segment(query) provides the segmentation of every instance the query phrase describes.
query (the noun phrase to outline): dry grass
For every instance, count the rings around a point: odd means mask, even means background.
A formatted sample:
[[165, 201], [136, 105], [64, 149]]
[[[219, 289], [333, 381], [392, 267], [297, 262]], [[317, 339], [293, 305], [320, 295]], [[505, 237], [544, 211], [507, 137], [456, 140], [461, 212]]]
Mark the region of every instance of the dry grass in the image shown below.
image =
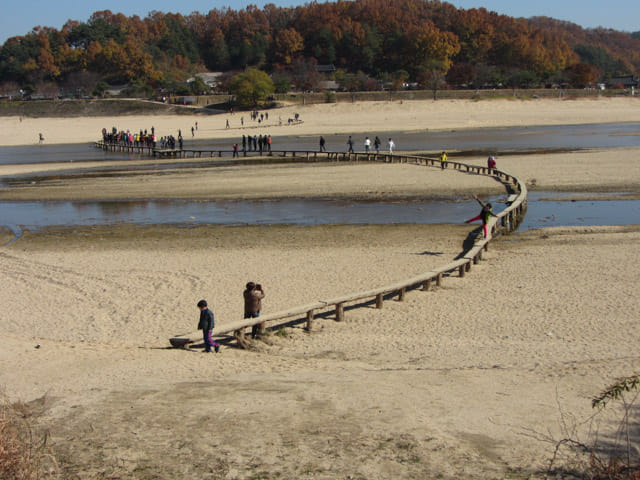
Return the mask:
[[32, 423], [33, 419], [31, 409], [24, 403], [11, 403], [2, 395], [0, 403], [0, 479], [29, 480], [54, 479], [58, 478], [58, 471], [57, 464], [47, 444], [48, 434], [37, 434]]

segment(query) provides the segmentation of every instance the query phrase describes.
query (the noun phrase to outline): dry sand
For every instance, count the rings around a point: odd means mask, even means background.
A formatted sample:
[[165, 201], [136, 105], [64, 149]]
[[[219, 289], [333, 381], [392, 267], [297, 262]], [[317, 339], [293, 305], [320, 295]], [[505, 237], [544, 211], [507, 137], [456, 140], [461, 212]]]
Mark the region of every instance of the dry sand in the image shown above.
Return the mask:
[[[102, 128], [136, 131], [155, 127], [156, 136], [177, 135], [179, 128], [186, 138], [191, 138], [191, 127], [199, 123], [196, 139], [236, 138], [243, 133], [281, 135], [306, 135], [354, 133], [377, 131], [401, 131], [405, 132], [507, 126], [558, 125], [591, 123], [640, 122], [640, 100], [634, 97], [569, 100], [548, 99], [528, 100], [486, 100], [476, 101], [460, 100], [376, 102], [345, 104], [294, 105], [270, 111], [269, 120], [259, 124], [250, 120], [248, 113], [240, 113], [205, 116], [141, 116], [54, 118], [34, 118], [0, 117], [0, 145], [26, 145], [38, 143], [38, 133], [43, 133], [46, 144], [91, 142], [101, 139]], [[293, 117], [298, 112], [303, 123], [289, 126], [287, 120]], [[232, 128], [225, 129], [227, 119]], [[240, 125], [244, 116], [244, 128]]]
[[[346, 311], [346, 322], [336, 323], [331, 316], [317, 320], [312, 334], [296, 324], [255, 344], [255, 350], [243, 351], [226, 344], [218, 355], [166, 348], [169, 336], [193, 331], [199, 314], [194, 304], [203, 297], [211, 301], [220, 325], [241, 316], [241, 291], [246, 280], [260, 280], [266, 287], [265, 313], [339, 294], [390, 283], [451, 261], [474, 226], [352, 226], [234, 228], [202, 227], [188, 229], [130, 226], [65, 229], [30, 234], [0, 249], [1, 314], [0, 384], [11, 398], [31, 401], [39, 423], [50, 429], [53, 448], [70, 478], [153, 478], [272, 479], [535, 478], [546, 466], [554, 447], [542, 437], [561, 438], [569, 433], [584, 440], [589, 424], [579, 423], [591, 415], [590, 399], [617, 377], [637, 373], [640, 302], [637, 295], [640, 227], [549, 229], [513, 235], [493, 242], [483, 261], [464, 278], [446, 277], [441, 287], [428, 292], [409, 292], [405, 301], [388, 300], [380, 311], [370, 305]], [[402, 165], [249, 167], [243, 174], [258, 196], [338, 195], [369, 196], [432, 195], [455, 190], [462, 194], [497, 188], [492, 179]], [[192, 171], [115, 178], [50, 180], [15, 190], [18, 198], [103, 198], [128, 192], [128, 197], [242, 198], [242, 171], [235, 168], [202, 169], [195, 183]], [[629, 150], [499, 159], [500, 167], [544, 188], [614, 190], [638, 185], [637, 151]], [[610, 440], [618, 412], [611, 408], [600, 420], [601, 439]], [[561, 411], [575, 414], [576, 432], [562, 429]], [[520, 122], [542, 122], [539, 112], [523, 113]], [[557, 119], [570, 113], [553, 111]]]
[[387, 301], [383, 310], [367, 307], [347, 311], [344, 324], [320, 318], [312, 335], [304, 332], [301, 325], [287, 329], [287, 336], [271, 335], [251, 353], [226, 346], [219, 355], [165, 349], [168, 336], [193, 330], [198, 315], [194, 305], [201, 296], [211, 300], [220, 324], [240, 316], [242, 283], [250, 277], [266, 283], [265, 312], [352, 290], [397, 280], [440, 264], [456, 254], [469, 227], [394, 227], [236, 228], [79, 230], [27, 236], [2, 250], [3, 368], [1, 380], [14, 398], [34, 399], [46, 394], [42, 421], [50, 428], [55, 448], [81, 478], [318, 478], [522, 478], [544, 467], [553, 446], [527, 437], [533, 432], [561, 437], [560, 408], [582, 419], [590, 416], [590, 399], [615, 378], [638, 370], [638, 319], [640, 304], [636, 296], [639, 229], [600, 228], [523, 233], [497, 242], [469, 276], [446, 278], [442, 287], [430, 292], [410, 292], [405, 302]]

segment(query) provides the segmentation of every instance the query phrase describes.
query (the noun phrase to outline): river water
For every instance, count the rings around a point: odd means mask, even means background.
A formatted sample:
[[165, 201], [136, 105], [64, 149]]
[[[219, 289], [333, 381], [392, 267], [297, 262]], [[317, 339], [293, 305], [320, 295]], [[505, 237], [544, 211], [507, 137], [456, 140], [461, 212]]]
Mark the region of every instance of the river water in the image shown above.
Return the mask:
[[[49, 226], [100, 225], [121, 223], [189, 225], [202, 224], [236, 225], [255, 224], [286, 224], [302, 226], [324, 224], [459, 223], [477, 214], [478, 206], [474, 201], [457, 199], [395, 202], [326, 200], [318, 199], [294, 199], [271, 201], [229, 201], [225, 202], [172, 200], [165, 201], [77, 202], [0, 202], [0, 225], [9, 226], [18, 233], [21, 228], [37, 229]], [[414, 150], [445, 149], [505, 151], [559, 149], [604, 148], [640, 146], [640, 122], [597, 125], [575, 125], [552, 127], [519, 127], [437, 132], [401, 132], [387, 133], [380, 138], [392, 136], [401, 149]], [[640, 201], [539, 201], [545, 197], [560, 197], [557, 193], [534, 192], [529, 194], [529, 210], [521, 228], [528, 229], [553, 226], [640, 224]], [[0, 164], [39, 163], [132, 158], [128, 155], [106, 153], [85, 144], [0, 147]], [[286, 136], [275, 139], [280, 148], [291, 150], [315, 149], [317, 137]], [[329, 150], [338, 150], [346, 145], [346, 135], [325, 136]], [[196, 141], [187, 148], [223, 148], [230, 140], [215, 141]], [[490, 198], [496, 212], [504, 208], [504, 195]]]
[[[557, 149], [572, 150], [590, 148], [640, 147], [640, 123], [619, 123], [613, 124], [548, 126], [530, 127], [488, 128], [470, 130], [405, 132], [399, 131], [382, 133], [372, 132], [369, 136], [373, 139], [378, 133], [384, 147], [387, 138], [392, 137], [399, 151], [431, 151], [450, 150], [491, 152], [496, 153], [511, 151]], [[88, 144], [46, 145], [0, 147], [0, 164], [40, 163], [78, 161], [125, 160], [139, 157], [129, 154], [104, 152]], [[287, 136], [273, 136], [274, 148], [285, 150], [318, 150], [318, 136]], [[195, 140], [185, 137], [184, 149], [216, 149], [231, 150], [233, 143], [241, 143], [241, 138], [234, 138], [214, 140]], [[343, 134], [325, 135], [327, 150], [342, 152], [346, 150], [349, 132]], [[363, 150], [364, 134], [352, 134], [355, 150]], [[269, 132], [247, 130], [247, 134], [270, 133]], [[96, 140], [101, 136], [97, 131]]]
[[[235, 225], [259, 225], [282, 224], [301, 226], [328, 224], [419, 224], [460, 223], [478, 214], [479, 206], [474, 200], [457, 201], [445, 200], [381, 202], [377, 201], [361, 201], [286, 199], [269, 201], [190, 201], [186, 200], [115, 202], [0, 202], [0, 223], [18, 232], [23, 228], [34, 230], [50, 226], [93, 225], [105, 225], [122, 223], [145, 224], [195, 225], [202, 224]], [[520, 229], [532, 229], [550, 226], [572, 226], [640, 224], [640, 200], [580, 201], [540, 201], [545, 197], [560, 197], [557, 192], [535, 192], [529, 194], [528, 212]], [[495, 213], [500, 212], [504, 207], [505, 195], [485, 198], [493, 203]]]

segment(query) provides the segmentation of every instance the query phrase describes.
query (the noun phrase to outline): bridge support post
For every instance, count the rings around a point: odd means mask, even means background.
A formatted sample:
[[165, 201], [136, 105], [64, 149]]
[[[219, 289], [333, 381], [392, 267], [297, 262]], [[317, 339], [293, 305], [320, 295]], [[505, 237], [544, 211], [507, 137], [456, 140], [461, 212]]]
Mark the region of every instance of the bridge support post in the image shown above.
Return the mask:
[[306, 315], [306, 330], [307, 332], [311, 332], [313, 327], [314, 314], [314, 310], [309, 310]]
[[378, 309], [382, 309], [383, 307], [383, 294], [381, 293], [376, 295], [376, 308]]
[[246, 339], [244, 332], [244, 329], [242, 329], [234, 331], [234, 337], [236, 340], [239, 346], [244, 349], [249, 349], [249, 344]]

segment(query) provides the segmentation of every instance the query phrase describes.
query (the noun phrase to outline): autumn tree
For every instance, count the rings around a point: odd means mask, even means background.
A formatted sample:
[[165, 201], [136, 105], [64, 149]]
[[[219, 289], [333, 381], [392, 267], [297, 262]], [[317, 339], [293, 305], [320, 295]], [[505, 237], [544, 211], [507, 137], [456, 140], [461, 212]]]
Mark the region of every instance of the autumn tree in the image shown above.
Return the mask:
[[291, 81], [298, 90], [305, 91], [310, 91], [316, 88], [320, 79], [317, 69], [317, 62], [313, 59], [304, 59], [298, 56], [292, 63], [288, 69]]
[[577, 88], [583, 88], [588, 85], [595, 83], [599, 79], [601, 74], [599, 69], [593, 65], [584, 63], [576, 63], [568, 68], [566, 71], [567, 79], [571, 85]]
[[286, 65], [291, 64], [293, 58], [299, 54], [304, 48], [304, 42], [302, 36], [293, 28], [288, 28], [279, 31], [276, 35], [275, 40], [275, 49], [277, 53], [276, 57]]
[[[153, 11], [143, 19], [105, 10], [96, 12], [85, 22], [69, 20], [60, 29], [37, 27], [23, 36], [9, 38], [0, 49], [0, 82], [13, 81], [23, 87], [52, 81], [62, 85], [73, 72], [95, 72], [103, 81], [140, 83], [155, 87], [167, 82], [183, 82], [202, 69], [225, 72], [253, 67], [270, 72], [280, 72], [301, 89], [308, 90], [317, 83], [310, 65], [331, 64], [359, 78], [360, 88], [374, 88], [373, 78], [382, 79], [399, 70], [408, 71], [411, 80], [426, 84], [434, 80], [441, 89], [443, 77], [458, 85], [504, 85], [509, 77], [518, 84], [516, 72], [531, 72], [536, 82], [571, 74], [577, 64], [591, 65], [599, 70], [602, 78], [640, 72], [640, 36], [603, 28], [585, 29], [575, 24], [546, 17], [517, 19], [483, 9], [461, 9], [440, 0], [354, 0], [334, 2], [313, 2], [293, 8], [281, 8], [269, 3], [261, 9], [254, 5], [238, 10], [228, 8], [214, 9], [204, 14], [195, 12], [187, 16]], [[589, 74], [583, 66], [576, 77]]]
[[406, 36], [405, 56], [410, 62], [409, 70], [415, 73], [426, 70], [436, 72], [441, 76], [445, 75], [451, 66], [453, 61], [453, 57], [460, 51], [460, 45], [455, 35], [450, 32], [442, 32], [430, 22], [427, 21], [407, 31]]

